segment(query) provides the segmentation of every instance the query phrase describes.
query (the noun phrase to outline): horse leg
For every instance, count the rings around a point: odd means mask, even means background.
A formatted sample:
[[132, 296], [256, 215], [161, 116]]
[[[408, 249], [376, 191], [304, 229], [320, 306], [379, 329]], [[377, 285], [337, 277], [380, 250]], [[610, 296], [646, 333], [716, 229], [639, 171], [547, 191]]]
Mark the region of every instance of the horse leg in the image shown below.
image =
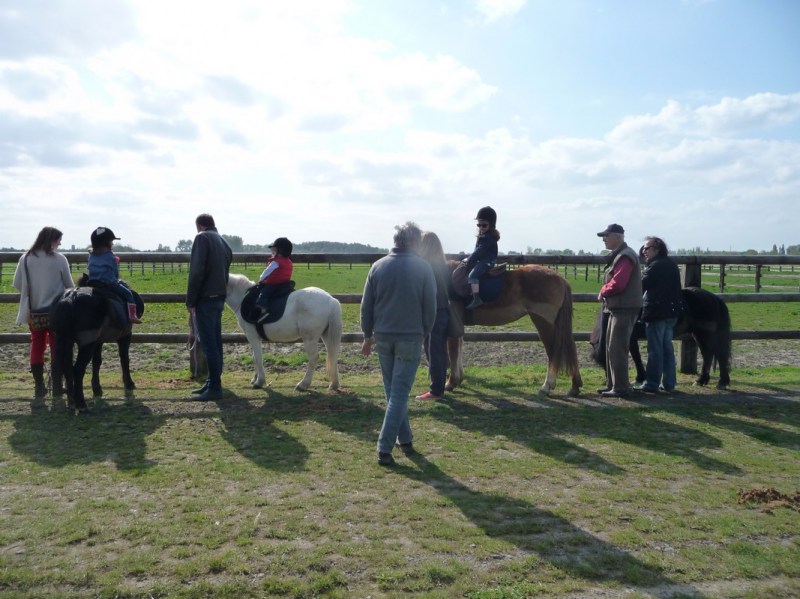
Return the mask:
[[295, 387], [296, 390], [301, 391], [307, 390], [310, 386], [312, 381], [314, 370], [318, 361], [319, 355], [318, 340], [314, 337], [305, 337], [303, 340], [303, 344], [308, 358], [306, 372], [303, 378]]
[[103, 396], [103, 390], [100, 381], [99, 373], [102, 365], [102, 353], [103, 343], [99, 342], [94, 347], [91, 360], [92, 366], [92, 372], [91, 383], [94, 397], [98, 398]]
[[74, 365], [72, 369], [73, 383], [72, 407], [80, 412], [84, 412], [88, 411], [88, 407], [85, 401], [83, 386], [83, 381], [88, 363], [91, 361], [95, 351], [95, 344], [89, 344], [80, 348]]
[[636, 383], [644, 383], [646, 379], [646, 371], [643, 362], [636, 333], [631, 337], [629, 349], [630, 355], [636, 370]]
[[130, 358], [129, 353], [131, 342], [131, 336], [129, 335], [117, 340], [117, 343], [123, 383], [126, 397], [131, 396], [136, 387], [135, 383], [132, 379], [130, 369]]
[[710, 379], [710, 369], [714, 353], [711, 347], [711, 342], [706, 334], [700, 333], [695, 333], [694, 337], [702, 357], [702, 365], [701, 372], [695, 382], [695, 385], [700, 386], [706, 386]]
[[338, 359], [340, 351], [341, 341], [341, 332], [331, 332], [329, 327], [323, 336], [323, 340], [326, 350], [326, 368], [329, 381], [328, 390], [333, 391], [338, 390], [340, 385], [339, 380]]
[[241, 318], [239, 323], [246, 336], [251, 347], [254, 369], [254, 374], [250, 381], [252, 388], [263, 388], [266, 382], [266, 378], [264, 365], [262, 341], [254, 325], [247, 323]]
[[715, 354], [719, 371], [719, 379], [717, 385], [717, 389], [722, 390], [727, 390], [730, 386], [730, 378], [729, 365], [728, 361], [721, 357], [719, 350]]
[[56, 336], [55, 341], [56, 349], [52, 367], [52, 371], [53, 399], [60, 399], [62, 395], [66, 392], [69, 405], [72, 405], [72, 401], [74, 385], [72, 373], [73, 357], [73, 346], [74, 342], [68, 333], [62, 332]]
[[448, 380], [445, 386], [446, 391], [451, 391], [458, 387], [463, 381], [464, 376], [462, 356], [463, 344], [463, 337], [448, 337], [447, 342], [448, 355], [450, 364], [450, 371]]

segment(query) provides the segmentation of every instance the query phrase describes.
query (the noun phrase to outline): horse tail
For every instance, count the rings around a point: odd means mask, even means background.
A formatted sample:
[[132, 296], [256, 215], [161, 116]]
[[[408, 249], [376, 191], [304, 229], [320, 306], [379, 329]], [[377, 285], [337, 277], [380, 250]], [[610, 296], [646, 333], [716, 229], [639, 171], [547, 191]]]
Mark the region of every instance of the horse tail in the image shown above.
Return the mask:
[[732, 355], [732, 328], [729, 310], [725, 301], [715, 295], [718, 302], [717, 329], [717, 341], [718, 353], [717, 360], [720, 368], [724, 368], [729, 369]]
[[563, 372], [572, 377], [576, 377], [579, 373], [577, 351], [573, 336], [573, 307], [572, 290], [568, 283], [564, 280], [564, 287], [563, 300], [555, 319], [553, 333], [552, 360], [557, 370]]
[[52, 369], [52, 376], [59, 384], [62, 376], [67, 379], [68, 389], [71, 389], [73, 347], [76, 337], [74, 326], [73, 308], [75, 299], [74, 290], [68, 290], [53, 303], [49, 311], [50, 327], [54, 335], [54, 351]]

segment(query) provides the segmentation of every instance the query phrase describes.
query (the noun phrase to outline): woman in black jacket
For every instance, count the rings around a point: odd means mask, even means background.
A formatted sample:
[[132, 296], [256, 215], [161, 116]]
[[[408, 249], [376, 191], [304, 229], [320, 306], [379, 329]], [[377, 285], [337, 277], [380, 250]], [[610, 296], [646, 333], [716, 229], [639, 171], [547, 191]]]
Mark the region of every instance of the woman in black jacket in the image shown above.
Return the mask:
[[642, 252], [646, 266], [642, 279], [643, 298], [642, 319], [645, 323], [648, 355], [646, 370], [646, 381], [639, 389], [646, 392], [657, 393], [659, 389], [670, 393], [674, 391], [677, 382], [675, 357], [673, 343], [673, 330], [682, 311], [682, 299], [680, 273], [678, 266], [668, 255], [667, 247], [664, 241], [657, 237], [646, 237]]

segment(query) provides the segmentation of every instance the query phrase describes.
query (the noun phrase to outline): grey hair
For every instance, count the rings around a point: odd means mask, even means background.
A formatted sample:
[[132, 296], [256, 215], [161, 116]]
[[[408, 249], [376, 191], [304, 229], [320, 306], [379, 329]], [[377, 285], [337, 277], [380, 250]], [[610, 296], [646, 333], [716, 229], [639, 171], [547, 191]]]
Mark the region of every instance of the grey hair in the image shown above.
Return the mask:
[[421, 230], [417, 224], [408, 220], [404, 225], [395, 225], [395, 232], [393, 240], [395, 248], [414, 249], [418, 248], [421, 242], [422, 234]]

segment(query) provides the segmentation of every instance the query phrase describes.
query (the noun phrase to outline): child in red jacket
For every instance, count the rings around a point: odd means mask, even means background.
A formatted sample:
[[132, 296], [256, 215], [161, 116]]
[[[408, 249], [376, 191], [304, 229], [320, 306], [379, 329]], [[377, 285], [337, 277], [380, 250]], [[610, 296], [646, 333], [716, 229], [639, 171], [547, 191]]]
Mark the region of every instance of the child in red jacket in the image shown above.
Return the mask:
[[261, 313], [257, 320], [258, 324], [264, 323], [269, 314], [268, 309], [269, 299], [272, 291], [276, 286], [290, 281], [293, 273], [293, 264], [290, 258], [293, 248], [291, 241], [284, 237], [279, 237], [269, 247], [272, 252], [272, 257], [267, 264], [259, 279], [259, 295], [256, 301], [256, 309]]

